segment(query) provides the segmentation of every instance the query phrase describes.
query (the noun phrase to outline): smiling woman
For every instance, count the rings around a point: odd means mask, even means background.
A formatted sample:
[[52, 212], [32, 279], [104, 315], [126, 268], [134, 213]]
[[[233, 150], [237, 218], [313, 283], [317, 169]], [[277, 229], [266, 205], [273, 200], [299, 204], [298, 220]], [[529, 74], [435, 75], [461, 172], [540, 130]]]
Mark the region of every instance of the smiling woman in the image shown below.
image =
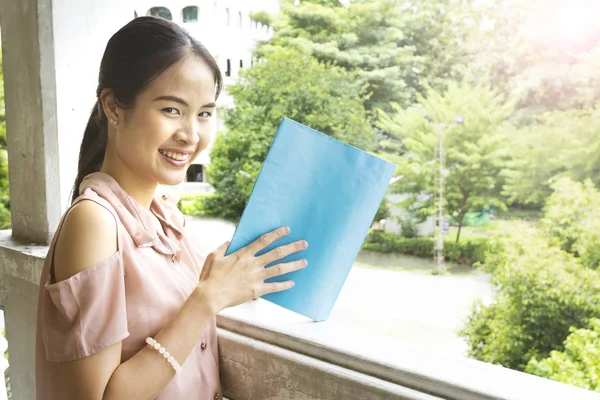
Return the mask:
[[140, 17], [130, 22], [111, 37], [101, 61], [96, 103], [87, 124], [82, 142], [72, 204], [62, 220], [49, 249], [41, 276], [38, 307], [36, 372], [37, 400], [72, 399], [106, 400], [123, 399], [221, 399], [215, 317], [221, 310], [273, 292], [289, 289], [292, 282], [264, 283], [274, 275], [285, 274], [305, 267], [303, 260], [267, 269], [263, 267], [307, 247], [301, 240], [258, 256], [254, 256], [290, 231], [284, 227], [266, 234], [257, 242], [226, 257], [227, 242], [206, 256], [197, 253], [198, 244], [187, 237], [182, 216], [176, 206], [177, 200], [158, 192], [159, 184], [174, 185], [182, 182], [192, 161], [209, 143], [213, 130], [213, 116], [222, 83], [222, 76], [214, 59], [202, 44], [176, 24], [162, 18]]

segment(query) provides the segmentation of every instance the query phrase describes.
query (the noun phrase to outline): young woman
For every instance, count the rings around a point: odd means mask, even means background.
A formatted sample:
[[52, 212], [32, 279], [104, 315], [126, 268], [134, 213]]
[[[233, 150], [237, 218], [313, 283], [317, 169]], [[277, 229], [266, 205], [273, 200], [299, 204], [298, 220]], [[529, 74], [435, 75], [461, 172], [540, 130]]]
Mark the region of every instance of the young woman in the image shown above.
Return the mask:
[[42, 274], [39, 299], [37, 341], [37, 400], [192, 399], [216, 399], [221, 398], [215, 316], [222, 310], [268, 293], [289, 289], [293, 282], [265, 283], [268, 278], [304, 268], [305, 260], [264, 268], [268, 264], [305, 248], [307, 244], [302, 241], [279, 247], [261, 256], [255, 255], [290, 231], [285, 227], [269, 232], [247, 247], [226, 257], [227, 242], [205, 258], [195, 253], [195, 245], [186, 235], [183, 217], [171, 196], [156, 194], [159, 184], [174, 185], [183, 181], [190, 162], [209, 144], [216, 99], [222, 87], [222, 78], [215, 60], [202, 45], [176, 24], [159, 18], [143, 17], [132, 20], [109, 40], [101, 62], [96, 104], [87, 125], [81, 147], [72, 205], [64, 217], [51, 245]]

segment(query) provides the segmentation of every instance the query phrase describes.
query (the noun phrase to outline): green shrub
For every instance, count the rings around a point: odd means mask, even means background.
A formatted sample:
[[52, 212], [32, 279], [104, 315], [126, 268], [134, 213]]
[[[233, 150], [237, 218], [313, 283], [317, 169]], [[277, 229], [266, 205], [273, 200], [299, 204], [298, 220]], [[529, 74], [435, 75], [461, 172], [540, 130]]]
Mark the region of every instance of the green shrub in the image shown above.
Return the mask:
[[539, 361], [535, 358], [530, 360], [526, 368], [526, 372], [550, 379], [577, 386], [590, 390], [600, 392], [600, 319], [595, 318], [590, 321], [590, 329], [581, 329], [571, 328], [569, 335], [564, 343], [564, 352], [556, 351], [552, 351], [549, 357]]
[[399, 219], [400, 226], [401, 232], [400, 230], [400, 235], [405, 238], [414, 238], [418, 237], [418, 229], [415, 222], [414, 218], [409, 217]]
[[[394, 234], [382, 232], [371, 232], [367, 237], [362, 248], [364, 250], [375, 251], [385, 253], [396, 253], [421, 257], [433, 257], [434, 247], [434, 238], [430, 237], [421, 237], [407, 238]], [[471, 263], [484, 261], [487, 243], [487, 239], [481, 238], [457, 243], [451, 240], [444, 240], [444, 251], [447, 261]]]
[[554, 192], [547, 201], [545, 217], [541, 220], [545, 233], [562, 249], [580, 257], [583, 265], [596, 270], [600, 265], [600, 193], [590, 180], [580, 183], [565, 178], [558, 181], [552, 186]]
[[183, 214], [196, 217], [208, 217], [213, 215], [207, 212], [205, 204], [208, 199], [212, 197], [212, 194], [208, 193], [200, 193], [202, 194], [188, 195], [181, 196], [179, 201], [177, 205], [179, 209]]
[[469, 355], [476, 359], [523, 371], [532, 358], [546, 358], [555, 350], [562, 351], [571, 327], [585, 328], [591, 318], [600, 317], [600, 274], [581, 265], [576, 257], [551, 244], [535, 230], [515, 229], [512, 235], [490, 239], [483, 269], [492, 273], [492, 282], [496, 288], [496, 300], [488, 306], [478, 302], [474, 306], [466, 326], [460, 334], [465, 337], [469, 346]]

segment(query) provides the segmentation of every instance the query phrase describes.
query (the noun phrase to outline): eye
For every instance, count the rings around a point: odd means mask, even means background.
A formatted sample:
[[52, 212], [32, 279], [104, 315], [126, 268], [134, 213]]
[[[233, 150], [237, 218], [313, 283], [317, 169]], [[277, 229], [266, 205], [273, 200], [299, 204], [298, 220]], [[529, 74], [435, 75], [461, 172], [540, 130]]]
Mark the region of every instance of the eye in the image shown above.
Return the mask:
[[204, 111], [199, 113], [199, 116], [203, 118], [210, 118], [212, 115], [212, 113]]
[[179, 115], [180, 113], [178, 109], [171, 107], [166, 107], [168, 108], [164, 108], [161, 110], [169, 114], [175, 115]]

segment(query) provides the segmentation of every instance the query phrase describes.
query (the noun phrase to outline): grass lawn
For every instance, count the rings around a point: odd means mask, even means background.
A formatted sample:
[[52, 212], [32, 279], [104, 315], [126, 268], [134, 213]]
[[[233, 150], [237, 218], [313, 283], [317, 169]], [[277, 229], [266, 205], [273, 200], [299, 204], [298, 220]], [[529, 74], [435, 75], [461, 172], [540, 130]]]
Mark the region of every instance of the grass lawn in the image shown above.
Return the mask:
[[[433, 259], [405, 255], [394, 253], [383, 253], [368, 251], [361, 251], [354, 264], [355, 267], [410, 272], [428, 275], [434, 274], [435, 266]], [[475, 269], [470, 266], [446, 262], [445, 265], [448, 275], [464, 276], [478, 273]]]
[[[539, 219], [519, 219], [516, 218], [512, 219], [495, 219], [491, 221], [486, 225], [482, 226], [469, 226], [463, 227], [461, 232], [460, 241], [467, 240], [470, 238], [479, 238], [505, 234], [510, 232], [515, 229], [520, 229], [523, 225], [530, 226], [535, 226], [539, 225]], [[459, 229], [455, 226], [451, 226], [448, 234], [446, 238], [451, 240], [455, 240]]]

